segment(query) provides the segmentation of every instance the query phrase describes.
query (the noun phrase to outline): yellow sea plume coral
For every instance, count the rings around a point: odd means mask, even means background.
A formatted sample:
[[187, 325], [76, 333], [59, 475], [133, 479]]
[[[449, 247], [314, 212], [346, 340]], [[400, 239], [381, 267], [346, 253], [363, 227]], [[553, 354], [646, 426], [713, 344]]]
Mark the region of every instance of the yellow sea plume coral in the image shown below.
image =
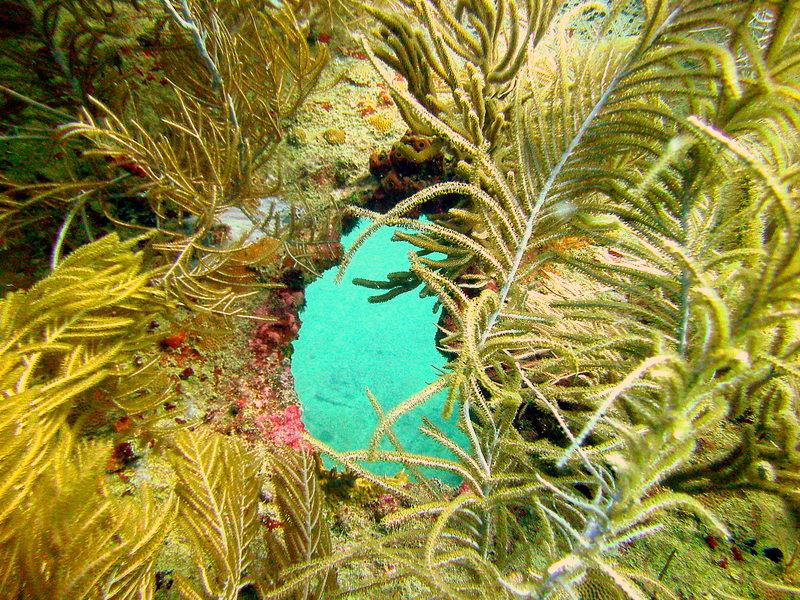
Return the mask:
[[154, 567], [156, 555], [173, 522], [175, 510], [175, 495], [171, 493], [160, 504], [146, 491], [137, 498], [112, 496], [103, 481], [104, 466], [110, 447], [102, 443], [83, 444], [76, 448], [70, 436], [64, 435], [54, 452], [54, 459], [37, 480], [22, 506], [14, 515], [19, 534], [3, 541], [4, 559], [0, 565], [0, 588], [5, 598], [12, 598], [129, 599], [152, 598], [155, 584]]
[[167, 306], [163, 292], [149, 285], [155, 273], [144, 271], [142, 254], [133, 251], [139, 240], [122, 241], [114, 234], [87, 245], [66, 258], [52, 274], [28, 290], [9, 294], [0, 304], [0, 386], [3, 398], [0, 409], [0, 518], [4, 536], [8, 534], [7, 517], [24, 499], [39, 476], [50, 468], [59, 439], [67, 432], [80, 430], [82, 414], [75, 407], [105, 402], [119, 407], [130, 413], [139, 413], [158, 405], [168, 398], [168, 385], [145, 359], [155, 343], [147, 331], [149, 320]]
[[146, 598], [152, 596], [154, 556], [170, 525], [174, 499], [171, 494], [157, 514], [148, 494], [139, 499], [110, 497], [102, 479], [109, 452], [107, 444], [78, 445], [75, 440], [82, 429], [86, 408], [103, 404], [137, 414], [169, 398], [169, 386], [144, 358], [153, 346], [146, 324], [167, 306], [163, 292], [149, 285], [155, 273], [145, 270], [141, 253], [133, 252], [139, 240], [120, 241], [114, 234], [85, 246], [65, 259], [54, 272], [27, 291], [11, 293], [0, 304], [0, 446], [0, 538], [5, 552], [0, 571], [0, 586], [9, 596], [75, 598]]
[[259, 532], [258, 501], [260, 488], [259, 467], [255, 457], [239, 442], [218, 434], [183, 431], [176, 439], [174, 464], [178, 477], [177, 493], [180, 500], [180, 515], [189, 533], [205, 597], [185, 580], [180, 580], [181, 593], [189, 598], [202, 597], [235, 600], [241, 588], [252, 582], [249, 571], [255, 558], [253, 544]]

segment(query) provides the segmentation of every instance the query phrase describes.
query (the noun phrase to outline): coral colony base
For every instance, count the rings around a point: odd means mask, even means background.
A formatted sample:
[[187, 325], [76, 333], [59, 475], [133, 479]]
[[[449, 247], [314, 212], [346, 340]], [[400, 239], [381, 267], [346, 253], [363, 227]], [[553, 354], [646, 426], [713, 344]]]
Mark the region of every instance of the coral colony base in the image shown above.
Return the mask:
[[0, 0], [0, 600], [234, 600], [367, 598], [428, 599], [778, 599], [800, 597], [800, 4], [794, 0], [379, 0]]

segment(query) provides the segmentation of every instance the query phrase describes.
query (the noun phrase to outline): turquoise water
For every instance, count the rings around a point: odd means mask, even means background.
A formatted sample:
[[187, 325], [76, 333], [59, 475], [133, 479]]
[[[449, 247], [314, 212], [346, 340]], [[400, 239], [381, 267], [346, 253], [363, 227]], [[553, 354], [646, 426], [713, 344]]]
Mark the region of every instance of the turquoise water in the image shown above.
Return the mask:
[[[369, 387], [386, 413], [436, 379], [437, 368], [444, 367], [445, 359], [435, 348], [434, 338], [439, 314], [433, 312], [434, 298], [420, 299], [416, 292], [403, 294], [386, 303], [370, 304], [367, 297], [380, 292], [352, 284], [353, 278], [383, 280], [388, 272], [407, 270], [410, 243], [390, 241], [395, 228], [384, 227], [368, 240], [355, 256], [341, 285], [335, 284], [336, 267], [327, 271], [306, 289], [306, 307], [301, 315], [302, 324], [292, 357], [292, 367], [297, 391], [304, 409], [303, 420], [311, 434], [338, 451], [366, 449], [377, 424], [377, 418], [364, 390]], [[461, 443], [463, 435], [456, 427], [456, 418], [446, 421], [440, 416], [444, 398], [443, 393], [396, 422], [394, 430], [407, 451], [420, 454], [451, 457], [450, 453], [418, 430], [423, 416], [428, 417], [441, 429]], [[399, 466], [372, 462], [369, 469], [379, 474], [395, 474]], [[365, 225], [361, 222], [356, 229], [341, 240], [347, 249]], [[453, 478], [437, 473], [439, 477], [453, 483]]]

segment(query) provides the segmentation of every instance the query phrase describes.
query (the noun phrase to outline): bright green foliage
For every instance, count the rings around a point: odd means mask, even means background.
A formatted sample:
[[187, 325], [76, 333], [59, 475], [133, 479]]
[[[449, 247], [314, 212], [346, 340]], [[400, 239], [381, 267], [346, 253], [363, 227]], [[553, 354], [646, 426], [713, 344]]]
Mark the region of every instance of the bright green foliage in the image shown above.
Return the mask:
[[[438, 135], [461, 159], [462, 182], [436, 184], [400, 203], [383, 216], [358, 208], [353, 213], [375, 220], [365, 236], [386, 223], [418, 230], [417, 245], [463, 261], [465, 253], [487, 287], [473, 299], [447, 266], [420, 253], [412, 258], [412, 275], [438, 294], [456, 326], [444, 343], [458, 355], [443, 378], [382, 419], [370, 456], [447, 468], [463, 476], [468, 489], [449, 502], [416, 497], [396, 518], [413, 524], [383, 544], [387, 557], [402, 549], [413, 569], [398, 570], [398, 577], [413, 576], [441, 597], [542, 597], [574, 591], [589, 573], [611, 582], [629, 597], [646, 598], [658, 583], [614, 565], [617, 548], [659, 529], [658, 513], [675, 507], [695, 514], [725, 537], [725, 527], [687, 492], [712, 486], [759, 487], [798, 503], [798, 302], [800, 298], [800, 219], [797, 215], [800, 17], [798, 3], [661, 1], [582, 5], [557, 15], [558, 2], [528, 3], [529, 20], [539, 32], [503, 93], [504, 109], [498, 110], [491, 39], [512, 43], [516, 35], [481, 2], [463, 0], [451, 14], [443, 1], [409, 0], [410, 25], [399, 27], [383, 16], [385, 45], [372, 58], [411, 124]], [[454, 464], [375, 450], [398, 416], [446, 386], [450, 391], [449, 411], [458, 408], [472, 447]], [[511, 543], [505, 510], [527, 508], [550, 541], [532, 552], [547, 554], [551, 566], [510, 578], [504, 556], [528, 545]], [[562, 433], [552, 439], [523, 442], [513, 425], [515, 413], [526, 403], [551, 416]], [[558, 301], [536, 295], [542, 269], [557, 267], [585, 283]], [[403, 216], [424, 201], [446, 194], [461, 194], [463, 206], [431, 224]], [[716, 455], [698, 454], [697, 441], [724, 422], [738, 432], [738, 443]], [[436, 92], [449, 100], [432, 103], [431, 79], [419, 78], [421, 61], [438, 74], [437, 65], [449, 65]], [[631, 12], [637, 16], [627, 36], [612, 37], [606, 34]], [[559, 240], [579, 236], [590, 245], [580, 253], [560, 250]], [[398, 84], [380, 60], [409, 78], [408, 90]], [[504, 116], [506, 126], [485, 128], [487, 114]], [[576, 22], [589, 19], [588, 33], [572, 36]], [[500, 2], [493, 11], [516, 10], [515, 4]], [[415, 54], [400, 51], [413, 37]], [[473, 42], [482, 53], [464, 51]]]

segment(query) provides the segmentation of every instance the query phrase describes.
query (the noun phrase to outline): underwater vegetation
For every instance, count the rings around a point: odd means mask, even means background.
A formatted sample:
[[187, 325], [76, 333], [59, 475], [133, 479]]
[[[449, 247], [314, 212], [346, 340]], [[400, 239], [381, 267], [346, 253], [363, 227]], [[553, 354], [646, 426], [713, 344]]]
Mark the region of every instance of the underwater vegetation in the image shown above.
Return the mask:
[[[181, 5], [179, 11], [170, 2], [78, 4], [58, 1], [7, 3], [21, 23], [7, 24], [11, 31], [3, 41], [5, 84], [8, 136], [2, 136], [13, 165], [14, 156], [33, 154], [38, 160], [28, 169], [15, 169], [15, 179], [4, 180], [2, 223], [6, 239], [24, 226], [36, 226], [51, 207], [63, 212], [50, 262], [54, 268], [77, 217], [83, 225], [77, 243], [88, 241], [108, 230], [155, 233], [149, 240], [153, 252], [172, 264], [161, 276], [163, 284], [184, 305], [221, 315], [240, 314], [237, 304], [256, 284], [247, 267], [271, 258], [291, 236], [295, 254], [303, 254], [302, 245], [313, 240], [315, 226], [294, 221], [298, 209], [280, 204], [273, 154], [283, 135], [284, 120], [293, 115], [313, 88], [328, 57], [325, 46], [309, 46], [307, 26], [299, 21], [323, 8], [307, 6], [274, 8], [270, 3]], [[220, 217], [233, 209], [250, 221], [251, 234], [232, 239]], [[303, 235], [289, 232], [302, 225]], [[48, 75], [40, 73], [49, 64]]]
[[[469, 580], [485, 597], [547, 595], [601, 573], [628, 595], [641, 597], [658, 584], [645, 575], [615, 566], [612, 557], [625, 545], [659, 530], [660, 513], [677, 508], [693, 514], [725, 540], [730, 535], [722, 522], [690, 493], [705, 489], [761, 488], [797, 504], [796, 306], [794, 300], [798, 265], [795, 100], [797, 39], [783, 20], [793, 9], [788, 6], [735, 3], [646, 3], [640, 8], [617, 3], [604, 16], [585, 4], [562, 13], [534, 10], [520, 19], [513, 5], [460, 2], [452, 9], [443, 3], [410, 3], [404, 20], [396, 12], [374, 12], [384, 26], [376, 52], [366, 46], [410, 124], [444, 139], [458, 158], [462, 181], [431, 186], [382, 215], [355, 207], [358, 216], [418, 230], [411, 274], [438, 297], [456, 323], [445, 342], [459, 355], [440, 380], [387, 415], [373, 438], [371, 456], [383, 456], [376, 446], [400, 414], [443, 388], [450, 390], [450, 410], [460, 410], [472, 447], [468, 457], [450, 467], [471, 485], [455, 501], [423, 502], [391, 518], [414, 524], [403, 530], [409, 544], [415, 534], [434, 590], [458, 588]], [[522, 440], [513, 420], [523, 404], [535, 405], [559, 422], [559, 439]], [[586, 284], [558, 299], [534, 297], [538, 272], [549, 263], [568, 270]], [[428, 224], [404, 216], [417, 204], [453, 192], [465, 196], [465, 204]], [[521, 552], [543, 551], [542, 544], [552, 552], [545, 568], [512, 582], [504, 573]], [[538, 514], [536, 530], [550, 532], [538, 543], [513, 543], [532, 531], [515, 532], [514, 507]], [[710, 453], [699, 452], [699, 439], [730, 421], [736, 433]], [[560, 253], [554, 241], [575, 235], [591, 239], [591, 252]], [[477, 266], [485, 285], [479, 296], [470, 298], [457, 283]], [[405, 75], [409, 89], [398, 86], [387, 66]], [[614, 40], [606, 35], [622, 23], [631, 29]], [[593, 23], [584, 33], [573, 23], [582, 15]], [[431, 249], [448, 255], [443, 261], [425, 257]], [[446, 83], [433, 93], [429, 82], [437, 76]], [[528, 37], [517, 32], [518, 22], [528, 22]]]
[[[789, 598], [800, 593], [797, 518], [800, 511], [800, 4], [794, 0], [386, 0], [378, 3], [255, 0], [8, 0], [0, 3], [0, 244], [9, 281], [0, 305], [0, 598]], [[291, 385], [286, 346], [301, 328], [296, 313], [304, 285], [337, 258], [343, 279], [356, 253], [384, 225], [399, 228], [394, 237], [410, 243], [409, 269], [386, 274], [386, 281], [359, 280], [376, 293], [373, 302], [395, 302], [410, 291], [432, 298], [442, 313], [438, 345], [448, 359], [434, 381], [387, 411], [371, 396], [363, 410], [374, 410], [377, 426], [365, 448], [340, 452], [307, 434], [298, 406], [252, 386]], [[381, 103], [393, 107], [409, 131], [393, 147], [363, 158], [376, 176], [372, 205], [288, 201], [281, 161], [288, 135], [335, 54], [367, 62], [381, 78]], [[182, 361], [199, 336], [159, 325], [204, 316], [210, 339], [252, 321], [249, 350], [262, 356], [247, 393], [263, 392], [252, 426], [222, 427], [186, 390], [202, 381]], [[431, 456], [406, 449], [395, 430], [401, 417], [444, 395], [443, 417], [458, 421], [457, 437], [426, 420], [419, 431], [443, 449]], [[697, 548], [675, 546], [664, 563], [647, 560], [656, 547], [696, 538], [706, 551], [730, 550], [714, 567], [742, 578], [710, 578], [697, 568], [677, 584], [669, 572], [692, 562]], [[782, 548], [750, 537], [737, 510], [783, 525]], [[352, 216], [370, 221], [340, 259], [341, 222]], [[378, 521], [357, 530], [344, 516], [361, 502]], [[363, 466], [368, 460], [396, 463], [403, 471], [390, 477]], [[323, 136], [330, 151], [348, 143], [348, 131]], [[456, 490], [430, 475], [429, 468], [462, 482]], [[338, 463], [343, 473], [322, 468], [321, 454]], [[402, 325], [381, 331], [381, 336], [403, 337]], [[239, 424], [244, 406], [224, 406]]]

